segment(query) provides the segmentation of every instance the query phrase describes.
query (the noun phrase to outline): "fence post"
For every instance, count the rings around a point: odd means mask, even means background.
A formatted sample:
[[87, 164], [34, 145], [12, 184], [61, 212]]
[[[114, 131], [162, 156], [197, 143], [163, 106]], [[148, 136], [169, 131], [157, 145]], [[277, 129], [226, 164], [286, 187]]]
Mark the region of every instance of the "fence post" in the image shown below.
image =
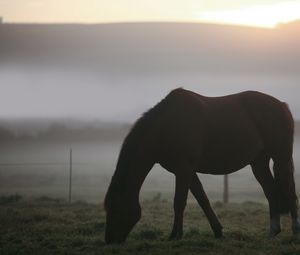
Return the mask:
[[72, 195], [72, 148], [70, 149], [69, 158], [69, 203], [71, 203]]
[[224, 186], [223, 201], [226, 205], [227, 204], [229, 200], [228, 195], [228, 175], [224, 175]]

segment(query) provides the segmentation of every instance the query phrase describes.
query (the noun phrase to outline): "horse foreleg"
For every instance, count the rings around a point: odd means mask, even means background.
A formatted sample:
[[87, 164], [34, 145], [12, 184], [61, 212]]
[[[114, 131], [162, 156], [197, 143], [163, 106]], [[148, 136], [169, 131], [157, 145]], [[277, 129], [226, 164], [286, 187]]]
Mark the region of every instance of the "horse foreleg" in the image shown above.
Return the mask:
[[176, 185], [175, 189], [174, 206], [174, 221], [172, 231], [170, 235], [169, 240], [176, 239], [181, 239], [183, 234], [183, 217], [184, 211], [186, 204], [191, 177], [190, 176], [186, 171], [185, 174], [176, 174]]
[[278, 194], [276, 190], [275, 182], [270, 170], [269, 165], [269, 161], [270, 159], [266, 157], [262, 157], [257, 160], [251, 164], [252, 170], [254, 174], [255, 177], [262, 187], [266, 197], [269, 203], [270, 215], [270, 234], [269, 232], [270, 237], [276, 236], [277, 234], [281, 232], [280, 218], [280, 214], [278, 208]]
[[194, 173], [193, 176], [191, 183], [190, 189], [192, 193], [196, 199], [198, 203], [203, 210], [207, 218], [214, 233], [215, 237], [220, 238], [218, 237], [222, 237], [222, 228], [223, 228], [213, 210], [211, 207], [210, 203], [204, 190], [202, 184], [199, 179], [196, 173]]

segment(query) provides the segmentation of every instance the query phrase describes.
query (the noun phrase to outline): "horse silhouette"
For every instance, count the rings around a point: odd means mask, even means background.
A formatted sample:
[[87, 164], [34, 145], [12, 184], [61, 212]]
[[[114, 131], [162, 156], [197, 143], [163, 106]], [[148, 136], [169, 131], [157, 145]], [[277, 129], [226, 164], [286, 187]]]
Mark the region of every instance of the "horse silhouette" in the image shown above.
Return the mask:
[[[106, 220], [106, 226], [105, 239], [107, 243], [119, 243], [125, 241], [129, 233], [141, 217], [141, 208], [139, 202], [139, 193], [144, 180], [155, 163], [159, 163], [162, 167], [176, 176], [176, 184], [174, 202], [174, 221], [170, 239], [177, 239], [182, 237], [183, 231], [183, 216], [189, 189], [203, 210], [216, 237], [222, 237], [222, 226], [212, 208], [196, 172], [217, 175], [227, 174], [240, 170], [247, 165], [251, 165], [253, 173], [262, 188], [269, 203], [270, 219], [270, 236], [275, 236], [281, 231], [280, 220], [280, 215], [284, 213], [290, 213], [292, 220], [292, 229], [294, 234], [300, 233], [300, 225], [297, 213], [297, 196], [295, 190], [293, 159], [293, 149], [294, 121], [288, 106], [284, 103], [271, 96], [255, 91], [247, 91], [236, 94], [220, 97], [207, 97], [179, 88], [172, 91], [160, 102], [138, 119], [125, 139], [120, 152], [115, 172], [113, 176], [105, 198]], [[270, 170], [269, 163], [272, 158], [274, 164], [273, 168], [274, 178]]]

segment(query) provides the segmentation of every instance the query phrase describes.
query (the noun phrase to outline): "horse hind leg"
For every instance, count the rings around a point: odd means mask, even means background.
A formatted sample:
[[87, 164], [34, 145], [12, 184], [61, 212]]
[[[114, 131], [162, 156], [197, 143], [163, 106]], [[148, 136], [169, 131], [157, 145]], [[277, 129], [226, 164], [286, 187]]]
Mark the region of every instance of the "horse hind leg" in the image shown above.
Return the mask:
[[297, 235], [300, 234], [300, 223], [298, 217], [298, 201], [295, 189], [294, 172], [294, 167], [293, 160], [292, 158], [286, 161], [282, 161], [274, 160], [274, 170], [275, 182], [276, 186], [279, 191], [279, 205], [282, 213], [286, 213], [290, 212], [291, 217], [292, 221], [292, 228], [293, 234]]
[[270, 230], [269, 234], [271, 238], [272, 237], [275, 236], [281, 232], [280, 218], [280, 214], [278, 206], [278, 194], [276, 190], [275, 182], [270, 170], [269, 165], [270, 157], [263, 155], [256, 160], [251, 164], [252, 170], [255, 177], [260, 184], [268, 201], [269, 205], [270, 217]]
[[192, 193], [196, 199], [198, 203], [203, 210], [208, 220], [216, 238], [219, 238], [223, 236], [222, 232], [222, 228], [223, 228], [213, 210], [211, 207], [210, 203], [203, 188], [202, 184], [199, 179], [196, 173], [194, 173], [192, 179], [190, 189]]

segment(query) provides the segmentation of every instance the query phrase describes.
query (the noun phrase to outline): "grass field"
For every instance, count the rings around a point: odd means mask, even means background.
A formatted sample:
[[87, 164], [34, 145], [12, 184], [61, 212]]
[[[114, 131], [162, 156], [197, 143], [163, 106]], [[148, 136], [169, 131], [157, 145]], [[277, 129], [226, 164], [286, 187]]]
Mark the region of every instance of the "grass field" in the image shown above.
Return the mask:
[[276, 238], [271, 239], [267, 238], [268, 216], [268, 209], [266, 205], [252, 202], [225, 205], [219, 202], [214, 203], [215, 210], [224, 228], [224, 239], [215, 239], [203, 214], [197, 204], [189, 203], [186, 210], [184, 224], [184, 238], [179, 241], [167, 241], [173, 218], [172, 203], [157, 196], [151, 200], [142, 201], [143, 216], [130, 235], [125, 244], [119, 245], [105, 245], [104, 241], [105, 219], [105, 213], [102, 206], [83, 202], [76, 202], [69, 204], [63, 201], [44, 197], [29, 200], [16, 196], [2, 197], [0, 201], [0, 255], [13, 254], [124, 254], [209, 254], [287, 254], [292, 255], [300, 254], [300, 238], [292, 237], [289, 218], [285, 215], [282, 220], [283, 230]]
[[[224, 228], [224, 237], [220, 240], [215, 239], [206, 219], [192, 196], [189, 197], [184, 223], [184, 238], [179, 241], [167, 241], [172, 226], [173, 212], [172, 198], [174, 194], [175, 177], [158, 166], [151, 171], [142, 188], [141, 195], [143, 213], [142, 218], [123, 245], [104, 245], [105, 213], [101, 203], [114, 170], [120, 145], [119, 143], [107, 143], [103, 144], [82, 142], [70, 145], [41, 143], [36, 142], [27, 144], [23, 143], [0, 147], [0, 255], [11, 254], [113, 254], [205, 254], [271, 254], [300, 255], [300, 239], [292, 236], [289, 217], [284, 216], [282, 221], [283, 231], [274, 239], [267, 238], [269, 221], [267, 204], [242, 201], [249, 200], [259, 202], [267, 202], [261, 188], [255, 179], [249, 167], [230, 175], [229, 180], [230, 202], [229, 206], [216, 201], [222, 199], [223, 185], [223, 176], [199, 175], [207, 193]], [[73, 170], [73, 199], [89, 202], [76, 202], [69, 204], [63, 199], [68, 197], [68, 153], [71, 146], [73, 150], [74, 161]], [[295, 177], [298, 197], [300, 197], [300, 138], [299, 130], [295, 145]], [[23, 197], [8, 194], [22, 193]], [[158, 192], [162, 192], [162, 196], [157, 196]], [[54, 196], [60, 199], [49, 198]]]

